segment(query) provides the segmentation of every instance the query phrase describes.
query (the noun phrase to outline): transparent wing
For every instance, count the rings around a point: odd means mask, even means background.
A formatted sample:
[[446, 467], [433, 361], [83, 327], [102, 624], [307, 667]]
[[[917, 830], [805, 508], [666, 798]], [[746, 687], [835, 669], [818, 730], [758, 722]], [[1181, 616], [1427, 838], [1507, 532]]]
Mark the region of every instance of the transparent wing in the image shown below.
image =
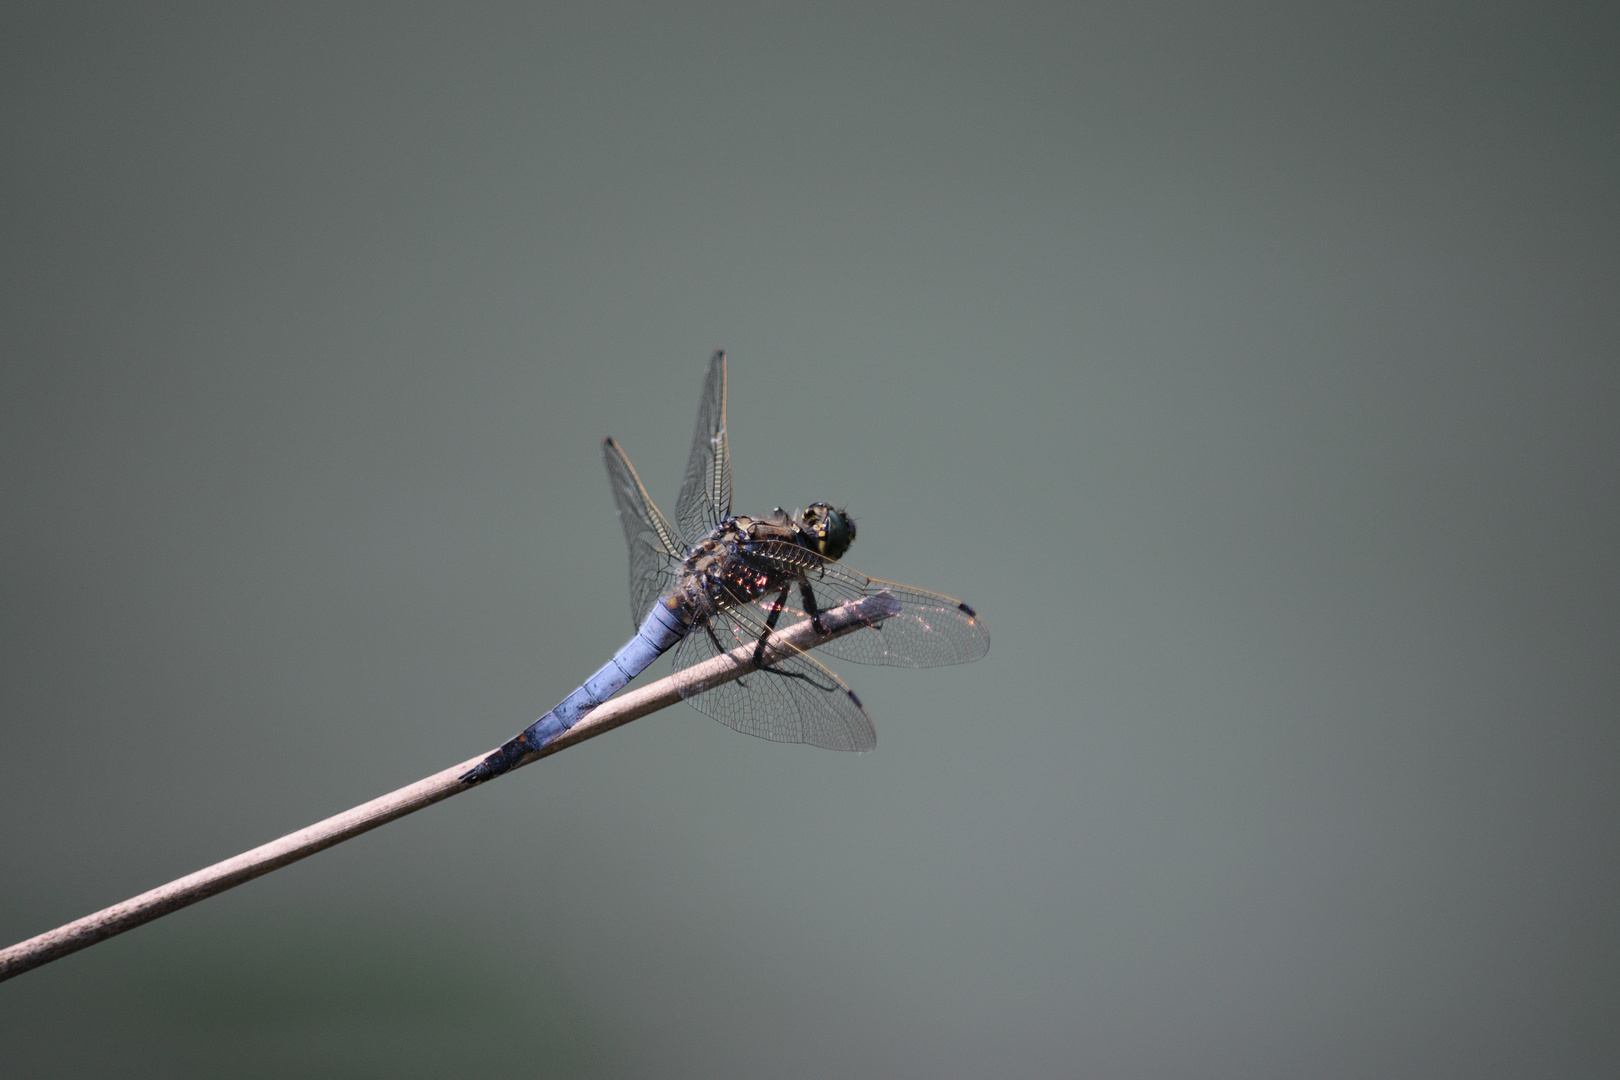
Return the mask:
[[809, 607], [819, 612], [862, 597], [883, 595], [898, 604], [898, 611], [883, 621], [820, 646], [821, 650], [840, 659], [862, 664], [922, 668], [976, 661], [989, 652], [989, 632], [982, 617], [970, 607], [953, 598], [865, 576], [795, 544], [768, 541], [746, 556], [777, 574], [794, 577], [809, 590], [809, 604], [799, 586], [794, 587], [778, 624], [778, 629], [809, 616]]
[[726, 431], [726, 357], [722, 350], [713, 354], [702, 392], [693, 442], [685, 475], [676, 506], [676, 522], [685, 537], [692, 541], [700, 540], [731, 513], [732, 482]]
[[[778, 742], [799, 743], [837, 750], [868, 751], [876, 746], [876, 735], [869, 716], [854, 693], [837, 675], [806, 654], [800, 653], [783, 657], [739, 679], [687, 697], [688, 704], [737, 731]], [[750, 604], [699, 622], [674, 650], [674, 668], [680, 671], [742, 645], [754, 644], [767, 629], [758, 607]]]
[[633, 621], [639, 626], [654, 602], [675, 580], [688, 547], [653, 503], [628, 459], [612, 439], [607, 437], [602, 445], [616, 506], [629, 549], [630, 583], [630, 601]]

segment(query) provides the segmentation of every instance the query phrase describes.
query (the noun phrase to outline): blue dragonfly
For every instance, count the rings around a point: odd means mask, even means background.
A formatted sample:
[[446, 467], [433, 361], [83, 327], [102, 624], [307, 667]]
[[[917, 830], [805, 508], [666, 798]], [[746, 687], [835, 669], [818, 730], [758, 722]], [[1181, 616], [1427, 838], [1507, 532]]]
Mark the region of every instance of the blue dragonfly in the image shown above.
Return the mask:
[[750, 645], [752, 671], [732, 682], [680, 691], [692, 706], [738, 731], [776, 741], [855, 751], [872, 750], [877, 740], [870, 717], [852, 690], [833, 672], [803, 651], [766, 649], [773, 632], [808, 618], [818, 634], [832, 632], [840, 612], [873, 612], [854, 632], [818, 643], [830, 655], [856, 663], [921, 668], [968, 662], [986, 655], [990, 639], [984, 620], [968, 605], [942, 595], [865, 577], [837, 561], [856, 539], [856, 523], [842, 510], [820, 501], [790, 516], [779, 507], [762, 519], [731, 514], [732, 480], [726, 430], [726, 356], [716, 351], [705, 378], [693, 442], [672, 525], [656, 507], [624, 453], [611, 437], [604, 440], [603, 453], [629, 549], [631, 614], [639, 630], [600, 670], [550, 711], [460, 778], [469, 786], [497, 777], [563, 734], [671, 648], [677, 672]]

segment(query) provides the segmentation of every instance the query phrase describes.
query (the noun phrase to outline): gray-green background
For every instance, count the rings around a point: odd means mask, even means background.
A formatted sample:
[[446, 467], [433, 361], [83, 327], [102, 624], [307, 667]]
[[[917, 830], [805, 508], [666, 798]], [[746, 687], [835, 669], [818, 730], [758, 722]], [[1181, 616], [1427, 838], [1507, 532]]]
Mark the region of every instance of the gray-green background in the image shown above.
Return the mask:
[[670, 509], [709, 350], [729, 349], [738, 510], [846, 502], [861, 523], [854, 567], [964, 598], [987, 615], [995, 645], [981, 664], [920, 673], [837, 665], [870, 707], [880, 746], [864, 757], [752, 741], [682, 706], [0, 988], [7, 1075], [1222, 1077], [1614, 1076], [1620, 1069], [1620, 363], [1620, 26], [1595, 5], [1016, 7], [87, 7], [7, 5], [0, 33], [0, 939], [32, 935], [480, 752], [542, 713], [629, 636], [624, 553], [597, 447], [614, 434]]

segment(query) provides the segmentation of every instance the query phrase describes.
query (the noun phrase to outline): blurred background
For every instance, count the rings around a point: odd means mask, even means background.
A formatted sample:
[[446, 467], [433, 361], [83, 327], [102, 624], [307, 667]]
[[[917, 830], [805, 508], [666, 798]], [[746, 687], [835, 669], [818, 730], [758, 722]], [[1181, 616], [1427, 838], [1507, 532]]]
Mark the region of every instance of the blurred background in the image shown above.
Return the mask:
[[15, 1076], [593, 1076], [1610, 1077], [1620, 1071], [1620, 363], [1620, 24], [1596, 5], [1315, 5], [6, 6], [0, 38], [0, 945], [33, 935], [485, 751], [543, 713], [630, 636], [625, 554], [598, 448], [611, 433], [672, 511], [708, 353], [728, 349], [737, 510], [835, 501], [859, 519], [854, 568], [963, 598], [987, 616], [994, 647], [980, 664], [918, 673], [835, 664], [875, 717], [878, 750], [853, 756], [745, 738], [683, 705], [0, 987], [0, 1043]]

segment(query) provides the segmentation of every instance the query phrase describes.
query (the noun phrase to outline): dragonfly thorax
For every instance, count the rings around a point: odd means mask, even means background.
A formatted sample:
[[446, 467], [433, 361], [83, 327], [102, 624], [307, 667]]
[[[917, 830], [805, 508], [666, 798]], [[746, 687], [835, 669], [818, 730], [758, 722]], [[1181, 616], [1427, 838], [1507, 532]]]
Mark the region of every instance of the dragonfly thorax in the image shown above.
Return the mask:
[[764, 568], [747, 557], [749, 546], [768, 541], [795, 541], [790, 524], [742, 517], [729, 517], [689, 550], [673, 593], [683, 606], [696, 615], [707, 615], [738, 604], [749, 602], [782, 585], [781, 574]]
[[[694, 615], [708, 614], [751, 602], [767, 594], [780, 591], [801, 577], [808, 563], [840, 557], [854, 539], [855, 526], [847, 514], [825, 503], [817, 503], [791, 517], [778, 507], [769, 518], [730, 516], [688, 551], [673, 593], [679, 604]], [[790, 545], [815, 554], [785, 561], [778, 555], [765, 554], [773, 549], [780, 553], [781, 545]]]

